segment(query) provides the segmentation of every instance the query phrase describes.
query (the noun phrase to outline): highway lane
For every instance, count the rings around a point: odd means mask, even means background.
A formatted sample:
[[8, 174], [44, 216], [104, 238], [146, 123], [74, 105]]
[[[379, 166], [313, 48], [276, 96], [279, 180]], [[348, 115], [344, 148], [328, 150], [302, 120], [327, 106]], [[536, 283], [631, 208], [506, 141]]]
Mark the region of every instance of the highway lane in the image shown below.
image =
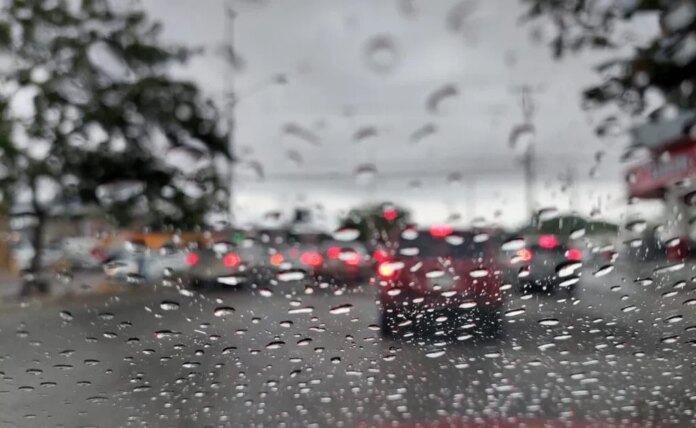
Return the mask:
[[693, 342], [696, 337], [694, 306], [682, 303], [696, 297], [689, 267], [653, 276], [653, 283], [638, 282], [630, 267], [595, 278], [588, 267], [575, 300], [536, 295], [522, 296], [512, 292], [506, 302], [505, 333], [497, 340], [416, 335], [413, 339], [382, 339], [378, 330], [374, 286], [365, 285], [336, 293], [320, 290], [306, 295], [302, 284], [266, 284], [264, 289], [199, 294], [164, 286], [152, 291], [113, 296], [96, 296], [73, 302], [62, 301], [5, 310], [0, 318], [0, 426], [318, 426], [380, 426], [392, 421], [411, 423], [451, 419], [498, 420], [513, 417], [611, 421], [634, 420], [672, 421], [679, 426], [694, 426], [696, 400]]

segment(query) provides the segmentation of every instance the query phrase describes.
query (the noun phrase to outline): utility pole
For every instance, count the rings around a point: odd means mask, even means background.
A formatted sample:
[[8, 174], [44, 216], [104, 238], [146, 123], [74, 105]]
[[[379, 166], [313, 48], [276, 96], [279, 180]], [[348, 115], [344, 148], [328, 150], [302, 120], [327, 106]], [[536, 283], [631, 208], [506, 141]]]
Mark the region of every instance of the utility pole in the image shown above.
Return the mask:
[[466, 188], [465, 192], [466, 196], [466, 216], [470, 226], [472, 228], [476, 214], [476, 175], [466, 181]]
[[[236, 136], [236, 99], [231, 99], [228, 103], [225, 99], [225, 106], [228, 123], [228, 143], [231, 160], [229, 166], [227, 182], [228, 188], [228, 196], [229, 206], [228, 211], [230, 222], [230, 226], [234, 227], [236, 222], [235, 209], [235, 187], [236, 183], [235, 172], [236, 154], [235, 156]], [[233, 4], [232, 0], [225, 1], [226, 16], [225, 27], [225, 42], [229, 48], [232, 55], [236, 55], [234, 31], [234, 21], [237, 15], [232, 6]], [[236, 98], [234, 83], [234, 75], [235, 71], [234, 58], [230, 57], [229, 68], [224, 78], [225, 90], [225, 94]]]
[[[535, 213], [534, 209], [535, 203], [534, 189], [535, 179], [535, 158], [533, 136], [535, 132], [533, 121], [533, 117], [535, 109], [533, 94], [541, 89], [534, 89], [529, 84], [524, 84], [513, 88], [513, 92], [520, 94], [523, 119], [523, 124], [514, 128], [510, 139], [510, 144], [514, 146], [525, 145], [517, 148], [522, 150], [521, 161], [523, 167], [526, 210], [531, 221], [534, 222], [534, 217]], [[526, 141], [520, 141], [524, 137]]]
[[576, 171], [571, 165], [566, 168], [566, 172], [561, 175], [560, 178], [563, 187], [562, 189], [567, 193], [568, 197], [568, 208], [571, 212], [575, 212], [575, 202], [577, 199], [577, 190], [575, 185], [576, 179], [575, 181]]

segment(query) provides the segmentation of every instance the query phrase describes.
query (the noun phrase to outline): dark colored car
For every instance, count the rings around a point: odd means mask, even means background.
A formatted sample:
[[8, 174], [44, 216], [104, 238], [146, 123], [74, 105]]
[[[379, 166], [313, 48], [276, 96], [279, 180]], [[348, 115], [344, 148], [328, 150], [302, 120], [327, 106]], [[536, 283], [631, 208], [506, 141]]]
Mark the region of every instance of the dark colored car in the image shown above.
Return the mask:
[[275, 277], [279, 283], [294, 283], [315, 278], [324, 265], [325, 258], [322, 252], [322, 243], [327, 239], [327, 235], [321, 233], [305, 232], [302, 233], [294, 232], [288, 234], [281, 243], [271, 246], [267, 258]]
[[392, 260], [382, 262], [378, 265], [381, 330], [386, 335], [409, 332], [414, 326], [420, 330], [454, 323], [454, 329], [461, 329], [464, 335], [472, 329], [485, 335], [495, 336], [500, 332], [502, 324], [501, 308], [503, 299], [494, 248], [491, 243], [477, 239], [478, 233], [470, 231], [455, 231], [448, 226], [435, 226], [427, 230], [406, 229], [401, 235], [396, 253]]
[[263, 267], [267, 260], [265, 247], [252, 240], [245, 240], [237, 244], [224, 241], [218, 242], [211, 245], [201, 245], [189, 250], [185, 257], [185, 261], [189, 268], [188, 273], [192, 287], [197, 288], [216, 286], [224, 288], [237, 288], [252, 281]]
[[511, 259], [511, 264], [519, 269], [518, 280], [519, 287], [522, 292], [531, 292], [538, 291], [552, 293], [562, 292], [568, 295], [572, 295], [580, 278], [579, 271], [582, 266], [582, 260], [583, 256], [581, 251], [562, 242], [555, 235], [548, 234], [527, 238], [527, 245], [517, 250]]
[[339, 281], [346, 284], [355, 284], [367, 279], [372, 275], [374, 265], [364, 245], [358, 242], [345, 242], [330, 240], [322, 243], [320, 248], [323, 259], [322, 265], [315, 270], [315, 273], [320, 280], [332, 280]]

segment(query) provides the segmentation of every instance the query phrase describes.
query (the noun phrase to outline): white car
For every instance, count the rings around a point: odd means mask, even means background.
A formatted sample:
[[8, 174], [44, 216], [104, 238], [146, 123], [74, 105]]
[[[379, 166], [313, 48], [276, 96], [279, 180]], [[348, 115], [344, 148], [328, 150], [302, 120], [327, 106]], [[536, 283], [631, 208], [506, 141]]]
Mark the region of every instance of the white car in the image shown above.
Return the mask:
[[122, 250], [114, 257], [103, 266], [104, 273], [111, 279], [120, 280], [124, 280], [130, 275], [137, 275], [148, 280], [154, 280], [162, 278], [167, 270], [173, 273], [179, 273], [190, 270], [186, 262], [186, 253], [180, 249], [166, 244], [158, 250], [146, 249], [142, 251], [135, 251]]

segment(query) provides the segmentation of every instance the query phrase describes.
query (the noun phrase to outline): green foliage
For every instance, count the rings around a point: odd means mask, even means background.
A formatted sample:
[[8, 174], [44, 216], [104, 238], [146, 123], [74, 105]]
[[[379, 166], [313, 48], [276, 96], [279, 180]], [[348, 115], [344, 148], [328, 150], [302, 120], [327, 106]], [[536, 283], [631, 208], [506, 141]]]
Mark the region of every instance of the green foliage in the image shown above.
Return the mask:
[[636, 46], [632, 54], [600, 64], [596, 69], [603, 75], [603, 81], [585, 90], [584, 95], [587, 106], [615, 103], [629, 113], [639, 113], [645, 109], [644, 97], [649, 88], [660, 90], [673, 105], [683, 108], [693, 108], [696, 104], [696, 54], [690, 51], [696, 26], [696, 15], [691, 16], [692, 8], [696, 8], [696, 0], [645, 0], [604, 2], [587, 0], [521, 0], [528, 5], [526, 19], [533, 21], [552, 22], [557, 31], [549, 43], [555, 58], [559, 58], [586, 49], [608, 49], [624, 47], [627, 43], [625, 28], [621, 24], [630, 24], [639, 17], [655, 14], [659, 17], [661, 32], [645, 45]]
[[[0, 94], [0, 169], [7, 172], [4, 179], [0, 174], [0, 187], [6, 194], [10, 185], [36, 192], [35, 183], [44, 180], [56, 184], [60, 190], [59, 199], [101, 205], [117, 224], [171, 225], [181, 227], [200, 225], [206, 213], [213, 209], [225, 209], [227, 197], [215, 166], [230, 160], [227, 136], [218, 111], [212, 103], [205, 100], [194, 83], [175, 79], [167, 73], [170, 66], [186, 61], [193, 51], [177, 46], [165, 46], [159, 41], [160, 25], [150, 21], [143, 11], [126, 8], [126, 2], [99, 0], [7, 0], [0, 18], [0, 49], [12, 57], [14, 66], [1, 74], [3, 90]], [[34, 112], [27, 117], [8, 110], [7, 105], [21, 94], [29, 93]], [[189, 168], [180, 169], [182, 155]], [[180, 156], [178, 163], [170, 159], [174, 155]], [[46, 147], [38, 156], [36, 147]]]

